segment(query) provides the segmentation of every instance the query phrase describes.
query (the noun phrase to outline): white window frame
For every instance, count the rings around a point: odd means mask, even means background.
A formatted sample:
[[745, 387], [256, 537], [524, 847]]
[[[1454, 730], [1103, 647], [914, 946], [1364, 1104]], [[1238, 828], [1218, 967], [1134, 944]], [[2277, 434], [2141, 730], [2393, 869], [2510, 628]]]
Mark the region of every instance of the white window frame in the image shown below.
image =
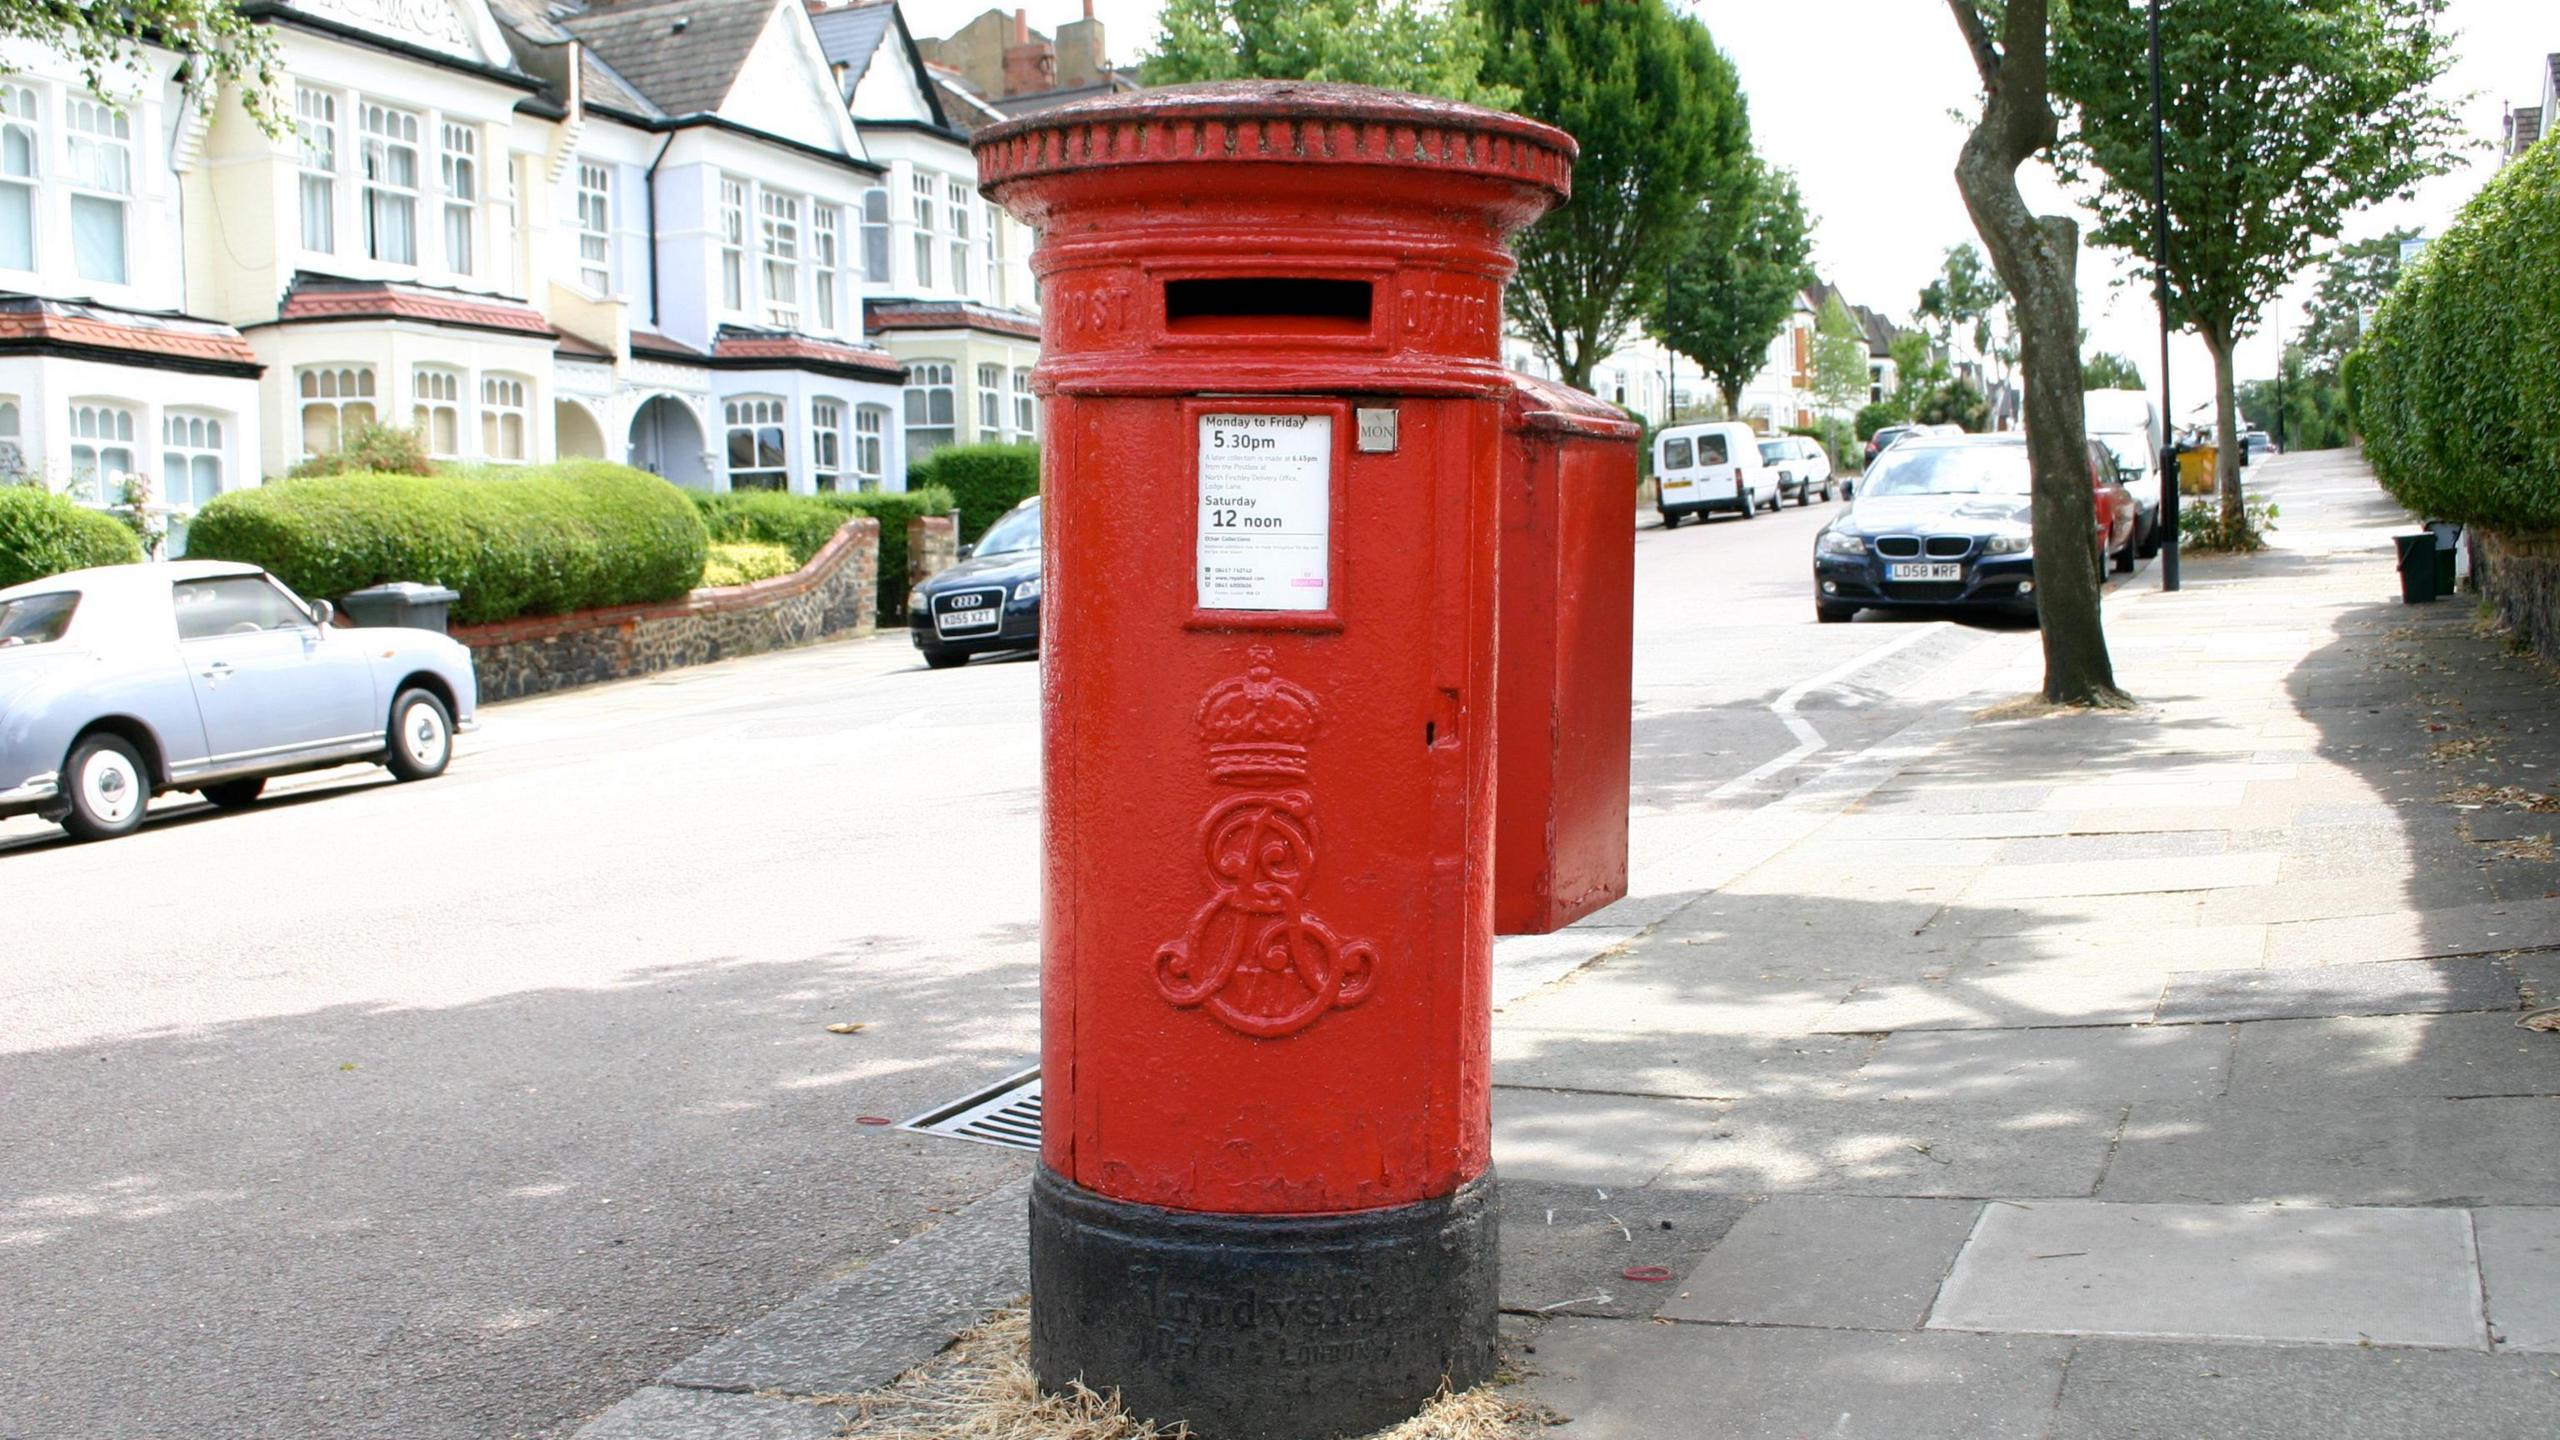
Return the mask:
[[12, 273], [33, 274], [41, 263], [42, 182], [48, 170], [44, 146], [44, 95], [33, 85], [13, 80], [0, 83], [0, 189], [12, 193], [23, 215], [25, 228], [23, 240], [26, 263], [22, 266], [0, 266]]
[[[787, 446], [789, 409], [782, 397], [771, 395], [740, 395], [723, 400], [723, 441], [721, 454], [724, 476], [730, 489], [789, 491], [789, 456]], [[747, 439], [749, 465], [739, 466], [736, 445], [741, 434]], [[749, 476], [752, 482], [741, 488], [738, 477]], [[768, 439], [770, 446], [770, 465], [766, 462]], [[771, 484], [761, 482], [770, 475]]]
[[448, 272], [460, 276], [475, 274], [478, 207], [480, 196], [479, 133], [473, 126], [446, 119], [440, 125], [440, 176], [445, 197], [442, 212], [443, 261]]
[[300, 456], [306, 459], [325, 452], [311, 448], [313, 411], [326, 409], [333, 441], [332, 450], [343, 450], [350, 427], [350, 412], [362, 412], [352, 425], [378, 424], [381, 416], [375, 367], [370, 364], [337, 363], [299, 367], [295, 373], [296, 420], [300, 422]]
[[16, 395], [0, 395], [0, 483], [22, 477], [25, 471], [20, 401]]
[[1016, 438], [1027, 440], [1036, 439], [1038, 410], [1037, 398], [1031, 387], [1031, 370], [1027, 367], [1014, 367], [1011, 372], [1011, 385], [1013, 397], [1014, 430]]
[[412, 424], [431, 458], [452, 459], [461, 457], [466, 436], [464, 399], [467, 380], [459, 370], [439, 365], [417, 365], [412, 372]]
[[945, 192], [951, 287], [953, 291], [965, 294], [972, 269], [972, 192], [967, 184], [955, 178], [946, 181]]
[[338, 95], [306, 85], [296, 90], [296, 117], [299, 179], [300, 243], [304, 253], [329, 254], [335, 253], [335, 201], [339, 153]]
[[[189, 515], [224, 489], [228, 454], [224, 431], [230, 417], [222, 412], [174, 408], [163, 412], [161, 458], [161, 503], [175, 513]], [[201, 483], [209, 472], [211, 484], [208, 492]]]
[[[75, 274], [82, 280], [109, 285], [129, 285], [132, 268], [135, 158], [131, 119], [123, 109], [95, 96], [75, 94], [66, 97], [64, 130], [66, 165], [62, 177], [73, 242]], [[117, 244], [112, 252], [81, 242], [78, 217], [85, 205], [112, 207], [116, 216]]]
[[863, 271], [864, 278], [872, 283], [885, 285], [891, 282], [891, 232], [888, 189], [884, 186], [875, 185], [863, 192], [860, 219]]
[[719, 178], [720, 244], [720, 277], [723, 309], [729, 313], [745, 313], [748, 303], [745, 258], [745, 236], [748, 183], [744, 180], [724, 175]]
[[1004, 430], [1006, 383], [1006, 367], [1001, 364], [981, 363], [975, 369], [978, 429], [982, 440], [992, 440], [1001, 436]]
[[830, 398], [814, 398], [811, 402], [810, 449], [810, 468], [813, 492], [832, 493], [839, 489], [844, 471], [844, 407], [841, 401]]
[[935, 224], [937, 206], [934, 175], [920, 170], [911, 174], [911, 196], [915, 221], [914, 241], [915, 285], [920, 289], [932, 289], [937, 238]]
[[[365, 257], [380, 263], [412, 267], [418, 266], [418, 219], [421, 180], [420, 114], [371, 100], [359, 101], [362, 232]], [[404, 217], [404, 236], [391, 235], [385, 221], [395, 214]], [[399, 160], [406, 157], [407, 183], [398, 180]], [[395, 242], [405, 238], [405, 250]]]
[[133, 401], [103, 397], [76, 399], [68, 406], [71, 476], [69, 494], [77, 503], [106, 510], [122, 503], [122, 481], [137, 469], [136, 416], [142, 407]]
[[[958, 443], [955, 362], [944, 360], [918, 360], [905, 365], [904, 404], [906, 451], [910, 464], [942, 446]], [[930, 438], [937, 434], [945, 438]]]
[[581, 285], [597, 296], [613, 296], [613, 173], [609, 165], [579, 161], [576, 211]]
[[879, 490], [885, 477], [885, 437], [891, 414], [888, 407], [866, 404], [855, 408], [852, 450], [852, 462], [858, 488], [865, 493]]
[[480, 407], [481, 453], [487, 460], [503, 463], [523, 463], [532, 459], [533, 443], [530, 398], [534, 388], [529, 378], [507, 373], [489, 373], [480, 377]]
[[800, 322], [798, 279], [802, 261], [800, 242], [802, 199], [794, 194], [760, 187], [757, 206], [758, 216], [759, 285], [765, 323], [781, 329], [796, 330]]
[[840, 329], [837, 299], [840, 292], [839, 268], [842, 262], [841, 211], [834, 205], [814, 205], [811, 217], [812, 324], [820, 333], [837, 333]]

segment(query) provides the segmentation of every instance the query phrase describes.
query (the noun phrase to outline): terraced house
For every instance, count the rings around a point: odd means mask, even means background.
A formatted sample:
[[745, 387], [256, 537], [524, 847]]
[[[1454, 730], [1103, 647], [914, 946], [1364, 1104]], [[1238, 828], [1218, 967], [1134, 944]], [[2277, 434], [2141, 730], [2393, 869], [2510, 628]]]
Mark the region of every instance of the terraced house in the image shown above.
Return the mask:
[[212, 494], [280, 472], [374, 422], [415, 427], [438, 459], [506, 464], [578, 455], [626, 459], [694, 489], [903, 489], [908, 459], [947, 442], [1030, 432], [1028, 373], [1038, 334], [1019, 234], [976, 197], [974, 168], [889, 2], [817, 14], [793, 0], [248, 0], [243, 10], [273, 30], [286, 70], [282, 134], [259, 127], [234, 92], [199, 110], [171, 83], [175, 57], [149, 54], [107, 95], [90, 94], [64, 60], [26, 47], [0, 51], [0, 462], [45, 470], [94, 505], [126, 503], [140, 474], [177, 524]]

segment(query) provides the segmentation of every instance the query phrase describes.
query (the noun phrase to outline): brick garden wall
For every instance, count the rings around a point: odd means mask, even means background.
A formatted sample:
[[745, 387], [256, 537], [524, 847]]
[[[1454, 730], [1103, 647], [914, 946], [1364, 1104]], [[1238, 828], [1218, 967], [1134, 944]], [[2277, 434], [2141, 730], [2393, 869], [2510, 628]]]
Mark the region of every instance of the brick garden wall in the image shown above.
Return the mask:
[[937, 516], [917, 516], [910, 519], [907, 526], [908, 584], [915, 585], [957, 564], [958, 532], [956, 520], [950, 515]]
[[2473, 570], [2474, 584], [2493, 604], [2507, 624], [2530, 641], [2540, 655], [2560, 660], [2560, 533], [2505, 535], [2476, 527], [2470, 532], [2475, 541]]
[[740, 586], [700, 589], [677, 601], [655, 605], [619, 607], [453, 628], [452, 635], [472, 649], [482, 701], [504, 700], [812, 643], [827, 637], [869, 634], [875, 629], [879, 521], [861, 516], [847, 522], [808, 564], [793, 574]]

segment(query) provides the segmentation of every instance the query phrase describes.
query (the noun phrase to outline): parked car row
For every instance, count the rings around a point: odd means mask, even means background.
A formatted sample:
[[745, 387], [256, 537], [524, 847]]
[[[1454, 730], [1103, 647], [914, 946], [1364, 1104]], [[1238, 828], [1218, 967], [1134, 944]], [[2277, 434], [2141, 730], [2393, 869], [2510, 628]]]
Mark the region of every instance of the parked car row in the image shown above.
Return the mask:
[[1750, 519], [1764, 508], [1773, 512], [1791, 498], [1801, 507], [1818, 497], [1827, 501], [1842, 491], [1825, 448], [1802, 435], [1763, 436], [1745, 422], [1720, 421], [1668, 425], [1655, 436], [1653, 460], [1657, 486], [1657, 508], [1665, 529], [1676, 528], [1683, 519], [1723, 512]]
[[422, 629], [336, 627], [330, 601], [304, 601], [267, 573], [245, 564], [194, 561], [78, 570], [0, 590], [0, 818], [35, 813], [85, 841], [124, 835], [139, 827], [150, 799], [166, 792], [196, 792], [220, 808], [254, 804], [270, 777], [357, 762], [379, 763], [403, 781], [441, 774], [452, 759], [454, 735], [473, 727], [478, 693], [470, 653], [454, 639]]
[[[1822, 623], [1848, 622], [1862, 608], [1947, 607], [1982, 609], [2028, 618], [2036, 614], [2030, 463], [2023, 435], [1905, 436], [1880, 455], [1850, 506], [1816, 536], [1813, 559], [1815, 614]], [[2092, 439], [2085, 445], [2095, 521], [2089, 547], [2102, 577], [2111, 559], [2117, 571], [2132, 571], [2138, 547], [2137, 505], [2106, 446]]]
[[960, 562], [913, 587], [908, 598], [908, 634], [927, 665], [937, 669], [961, 665], [974, 655], [1038, 649], [1040, 641], [1042, 570], [1041, 500], [1036, 494], [1017, 504], [994, 522], [976, 544], [963, 550]]

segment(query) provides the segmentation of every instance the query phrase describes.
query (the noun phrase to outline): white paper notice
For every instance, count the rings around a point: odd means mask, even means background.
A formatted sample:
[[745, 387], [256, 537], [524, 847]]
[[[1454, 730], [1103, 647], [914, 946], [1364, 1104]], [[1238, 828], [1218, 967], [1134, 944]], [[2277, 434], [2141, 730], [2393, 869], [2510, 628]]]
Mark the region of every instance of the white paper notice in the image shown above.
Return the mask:
[[1329, 607], [1331, 415], [1240, 413], [1201, 416], [1198, 455], [1197, 604], [1205, 610], [1321, 611]]

